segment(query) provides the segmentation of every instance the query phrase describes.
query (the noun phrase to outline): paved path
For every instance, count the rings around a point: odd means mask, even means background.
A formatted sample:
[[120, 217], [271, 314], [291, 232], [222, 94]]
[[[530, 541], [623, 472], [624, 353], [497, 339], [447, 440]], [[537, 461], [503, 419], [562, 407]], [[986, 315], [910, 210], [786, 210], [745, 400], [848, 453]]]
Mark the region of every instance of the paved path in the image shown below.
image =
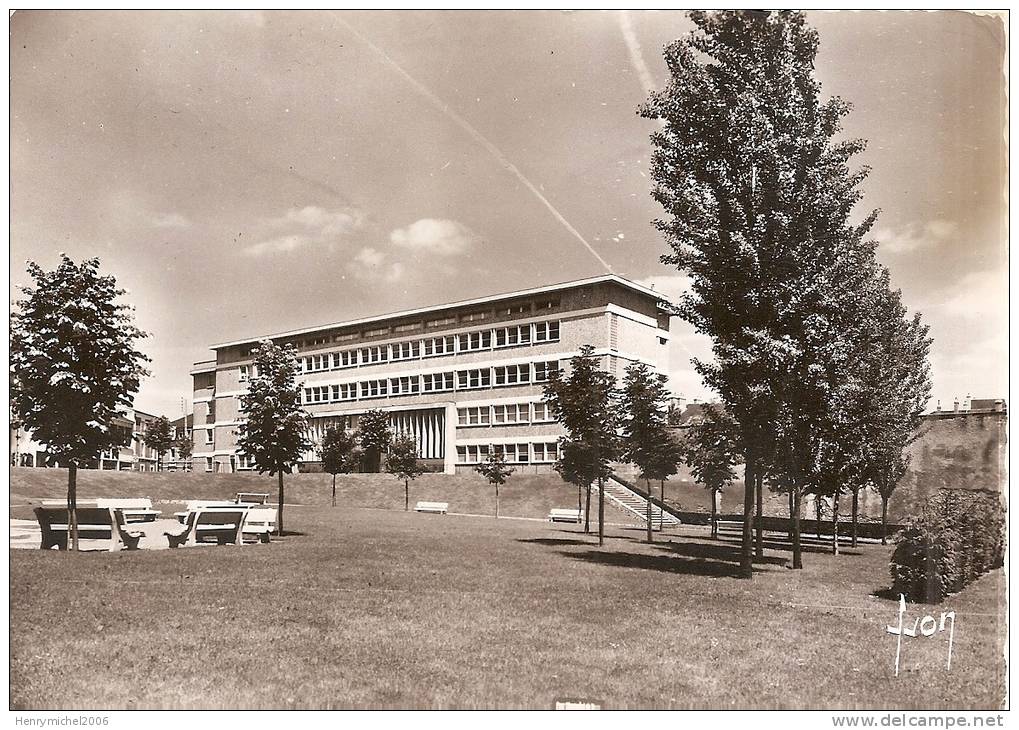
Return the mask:
[[[129, 524], [129, 530], [143, 532], [143, 536], [139, 542], [139, 549], [156, 550], [169, 549], [168, 542], [163, 532], [179, 533], [184, 527], [175, 519], [158, 519], [151, 522]], [[36, 520], [10, 519], [10, 549], [39, 549], [41, 541], [41, 532]], [[108, 550], [109, 540], [80, 540], [81, 550]]]

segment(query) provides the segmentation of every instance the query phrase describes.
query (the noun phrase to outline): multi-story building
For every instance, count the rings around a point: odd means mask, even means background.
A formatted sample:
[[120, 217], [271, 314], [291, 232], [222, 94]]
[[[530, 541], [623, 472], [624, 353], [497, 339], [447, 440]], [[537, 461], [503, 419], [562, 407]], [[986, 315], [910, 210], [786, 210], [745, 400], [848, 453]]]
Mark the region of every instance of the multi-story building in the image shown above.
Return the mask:
[[[157, 466], [155, 451], [144, 443], [144, 436], [150, 423], [157, 417], [132, 408], [123, 410], [112, 418], [110, 426], [120, 439], [119, 445], [103, 451], [94, 460], [84, 463], [82, 467], [106, 470], [154, 471]], [[13, 465], [37, 467], [57, 466], [60, 462], [47, 452], [45, 446], [35, 441], [31, 432], [12, 421], [10, 444]]]
[[[267, 339], [296, 346], [301, 368], [303, 404], [311, 416], [308, 438], [318, 443], [329, 426], [356, 428], [358, 415], [377, 408], [389, 413], [393, 431], [415, 435], [421, 458], [447, 473], [472, 468], [493, 449], [502, 452], [509, 463], [549, 469], [557, 457], [557, 441], [563, 433], [542, 401], [542, 388], [551, 371], [565, 367], [583, 344], [593, 345], [604, 369], [620, 378], [629, 362], [644, 361], [662, 371], [666, 362], [671, 306], [658, 292], [611, 274], [593, 278], [271, 335]], [[194, 365], [194, 469], [225, 471], [250, 469], [252, 465], [236, 451], [236, 430], [242, 419], [240, 399], [252, 374], [252, 354], [263, 336], [212, 345], [217, 358]], [[309, 465], [319, 459], [313, 449], [303, 456]]]

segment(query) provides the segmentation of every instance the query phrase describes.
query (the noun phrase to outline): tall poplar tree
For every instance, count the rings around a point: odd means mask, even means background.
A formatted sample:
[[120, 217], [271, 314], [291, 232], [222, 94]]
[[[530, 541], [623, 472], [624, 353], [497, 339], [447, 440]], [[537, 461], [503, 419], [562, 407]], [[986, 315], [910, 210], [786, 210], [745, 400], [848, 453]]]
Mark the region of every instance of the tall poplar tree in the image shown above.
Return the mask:
[[297, 464], [302, 453], [313, 446], [305, 436], [308, 415], [301, 405], [300, 386], [296, 380], [299, 370], [295, 348], [291, 345], [281, 346], [264, 339], [254, 354], [255, 374], [249, 381], [247, 393], [241, 396], [241, 415], [245, 419], [238, 428], [237, 446], [240, 453], [251, 458], [258, 472], [278, 476], [278, 501], [277, 534], [283, 535], [285, 494], [284, 489], [284, 473]]
[[132, 307], [118, 301], [125, 291], [118, 288], [113, 276], [100, 274], [98, 258], [86, 259], [79, 265], [61, 253], [61, 263], [51, 272], [30, 261], [27, 269], [35, 285], [20, 288], [25, 297], [17, 301], [11, 324], [11, 393], [13, 409], [21, 423], [58, 463], [68, 468], [69, 547], [78, 550], [76, 479], [78, 467], [96, 460], [101, 451], [121, 444], [122, 435], [110, 426], [118, 410], [131, 408], [142, 377], [148, 374], [143, 365], [149, 359], [135, 348], [136, 341], [147, 336], [133, 325]]

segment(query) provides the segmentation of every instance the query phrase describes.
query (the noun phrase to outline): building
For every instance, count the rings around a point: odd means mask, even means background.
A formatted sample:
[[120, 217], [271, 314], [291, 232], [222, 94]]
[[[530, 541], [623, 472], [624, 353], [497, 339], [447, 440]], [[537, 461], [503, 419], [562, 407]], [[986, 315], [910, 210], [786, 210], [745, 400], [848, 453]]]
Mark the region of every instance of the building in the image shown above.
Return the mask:
[[[311, 415], [309, 439], [317, 444], [329, 426], [355, 427], [360, 413], [377, 408], [388, 411], [395, 432], [413, 434], [419, 443], [419, 455], [432, 468], [449, 473], [473, 468], [493, 449], [503, 452], [508, 462], [541, 470], [552, 468], [561, 431], [542, 402], [542, 388], [550, 372], [565, 365], [583, 344], [593, 345], [604, 369], [620, 378], [630, 362], [644, 361], [662, 371], [666, 363], [671, 305], [656, 291], [614, 275], [604, 276], [272, 335], [273, 342], [296, 345], [301, 366], [303, 405]], [[240, 400], [252, 371], [252, 354], [261, 338], [257, 337], [214, 345], [215, 359], [195, 364], [191, 372], [194, 380], [193, 460], [196, 469], [231, 471], [253, 468], [236, 450], [236, 429], [241, 419]], [[313, 468], [318, 458], [314, 450], [305, 453], [303, 468]]]
[[183, 439], [192, 439], [193, 412], [170, 421], [172, 439], [174, 444], [164, 459], [164, 468], [173, 471], [179, 470], [184, 471], [190, 471], [192, 461], [190, 457], [183, 458], [176, 444]]

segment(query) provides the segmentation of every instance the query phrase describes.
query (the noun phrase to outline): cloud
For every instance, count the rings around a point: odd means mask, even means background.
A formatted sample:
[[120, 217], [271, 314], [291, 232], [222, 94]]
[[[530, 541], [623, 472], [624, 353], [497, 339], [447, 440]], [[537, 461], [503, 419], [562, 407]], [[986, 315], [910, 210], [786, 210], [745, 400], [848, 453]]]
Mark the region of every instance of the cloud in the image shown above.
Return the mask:
[[400, 262], [389, 262], [389, 255], [372, 247], [363, 247], [353, 258], [347, 266], [347, 270], [351, 273], [354, 278], [364, 281], [393, 283], [403, 278], [405, 272], [404, 265]]
[[292, 252], [299, 249], [314, 247], [334, 250], [339, 240], [364, 226], [364, 214], [357, 209], [347, 208], [332, 211], [315, 206], [290, 209], [280, 216], [263, 221], [260, 227], [262, 238], [242, 250], [247, 255], [256, 257], [271, 254]]
[[165, 213], [155, 215], [151, 222], [153, 227], [160, 228], [187, 228], [191, 226], [190, 220], [184, 216], [178, 213]]
[[958, 227], [955, 222], [939, 219], [935, 219], [923, 225], [917, 224], [911, 224], [898, 229], [885, 228], [875, 231], [874, 237], [879, 243], [879, 252], [897, 255], [911, 252], [934, 245], [952, 238], [958, 231]]
[[405, 227], [393, 230], [390, 234], [390, 242], [397, 247], [445, 256], [449, 256], [465, 252], [476, 243], [477, 237], [469, 228], [456, 221], [441, 219], [423, 218]]

